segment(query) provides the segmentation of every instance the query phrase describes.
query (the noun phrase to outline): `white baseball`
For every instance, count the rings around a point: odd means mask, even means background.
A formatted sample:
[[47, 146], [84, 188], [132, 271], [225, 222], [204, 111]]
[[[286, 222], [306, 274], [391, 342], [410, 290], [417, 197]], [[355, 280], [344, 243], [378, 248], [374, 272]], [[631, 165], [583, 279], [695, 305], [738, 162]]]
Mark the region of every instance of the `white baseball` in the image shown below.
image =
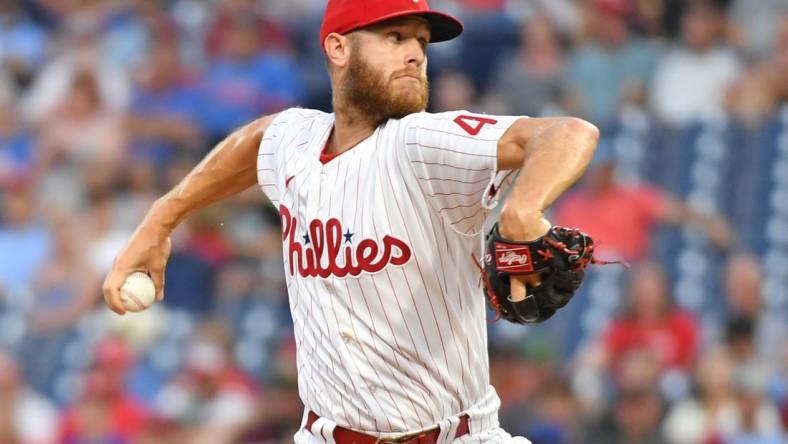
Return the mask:
[[130, 312], [137, 312], [145, 310], [153, 304], [155, 300], [155, 287], [153, 281], [146, 273], [140, 272], [134, 272], [126, 278], [120, 290], [121, 300], [126, 310]]

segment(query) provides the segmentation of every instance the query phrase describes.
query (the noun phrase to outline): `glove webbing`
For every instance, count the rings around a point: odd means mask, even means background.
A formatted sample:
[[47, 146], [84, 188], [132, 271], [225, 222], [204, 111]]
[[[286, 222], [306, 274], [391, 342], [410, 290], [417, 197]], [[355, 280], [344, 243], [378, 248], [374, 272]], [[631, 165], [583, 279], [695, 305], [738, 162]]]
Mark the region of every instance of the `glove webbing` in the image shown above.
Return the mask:
[[[584, 245], [581, 251], [569, 249], [565, 243], [546, 236], [543, 240], [553, 247], [569, 255], [578, 257], [574, 261], [573, 271], [577, 271], [585, 268], [590, 264], [600, 265], [619, 264], [623, 265], [628, 268], [629, 264], [625, 261], [606, 261], [595, 258], [593, 254], [597, 244], [588, 245]], [[581, 236], [582, 232], [577, 228], [571, 228], [559, 227], [560, 230], [570, 233], [574, 236]], [[553, 257], [553, 252], [548, 250], [537, 250], [537, 253], [544, 258], [548, 259]]]

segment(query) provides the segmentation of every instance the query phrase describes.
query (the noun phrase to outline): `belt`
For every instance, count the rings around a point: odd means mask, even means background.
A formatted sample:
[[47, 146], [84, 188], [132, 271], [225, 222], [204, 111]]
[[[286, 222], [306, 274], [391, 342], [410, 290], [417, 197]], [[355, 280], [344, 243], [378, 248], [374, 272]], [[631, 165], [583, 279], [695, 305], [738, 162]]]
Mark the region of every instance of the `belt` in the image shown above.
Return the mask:
[[[333, 438], [337, 444], [378, 444], [382, 443], [413, 444], [436, 444], [440, 433], [439, 428], [414, 434], [391, 440], [386, 440], [338, 426], [336, 426], [333, 433]], [[469, 433], [469, 417], [466, 413], [460, 416], [460, 422], [455, 435], [455, 439]], [[319, 419], [318, 415], [309, 410], [306, 425], [306, 429], [311, 432], [311, 426]]]

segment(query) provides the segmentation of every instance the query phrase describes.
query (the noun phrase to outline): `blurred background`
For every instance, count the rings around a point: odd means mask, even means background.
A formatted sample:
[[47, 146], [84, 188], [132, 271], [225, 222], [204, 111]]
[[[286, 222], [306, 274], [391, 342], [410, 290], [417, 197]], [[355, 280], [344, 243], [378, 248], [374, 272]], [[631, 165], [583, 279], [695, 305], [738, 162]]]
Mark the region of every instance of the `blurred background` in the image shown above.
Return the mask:
[[[164, 301], [141, 314], [117, 317], [104, 308], [99, 286], [114, 257], [155, 198], [170, 188], [225, 134], [254, 117], [296, 104], [330, 111], [330, 89], [317, 37], [324, 0], [0, 0], [0, 444], [287, 443], [300, 423], [302, 408], [296, 392], [294, 346], [284, 282], [278, 216], [257, 188], [193, 216], [174, 233]], [[775, 444], [788, 442], [788, 60], [788, 0], [431, 0], [431, 5], [464, 18], [467, 32], [459, 39], [430, 48], [431, 111], [466, 109], [478, 112], [537, 116], [574, 115], [589, 119], [603, 130], [598, 154], [584, 179], [552, 208], [552, 222], [583, 227], [599, 241], [600, 256], [630, 261], [632, 267], [592, 267], [581, 293], [549, 322], [534, 328], [490, 322], [492, 380], [502, 398], [501, 422], [509, 432], [527, 435], [535, 444]]]

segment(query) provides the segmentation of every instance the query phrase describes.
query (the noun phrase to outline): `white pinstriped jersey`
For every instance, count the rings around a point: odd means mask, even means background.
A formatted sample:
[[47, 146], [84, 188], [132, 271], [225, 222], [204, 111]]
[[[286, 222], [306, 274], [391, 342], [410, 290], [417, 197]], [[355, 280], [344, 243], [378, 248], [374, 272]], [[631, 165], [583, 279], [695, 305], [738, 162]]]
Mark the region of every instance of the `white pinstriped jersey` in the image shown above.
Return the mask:
[[481, 116], [462, 111], [438, 114], [420, 113], [384, 123], [357, 146], [328, 161], [320, 156], [333, 127], [334, 115], [296, 107], [280, 113], [267, 130], [258, 154], [258, 180], [264, 192], [281, 212], [284, 260], [296, 340], [299, 394], [307, 408], [345, 427], [372, 432], [403, 432], [427, 428], [490, 397], [485, 304], [479, 285], [479, 274], [470, 253], [479, 257], [479, 232], [484, 221], [491, 187], [509, 184], [508, 172], [495, 173], [497, 142], [517, 117]]

